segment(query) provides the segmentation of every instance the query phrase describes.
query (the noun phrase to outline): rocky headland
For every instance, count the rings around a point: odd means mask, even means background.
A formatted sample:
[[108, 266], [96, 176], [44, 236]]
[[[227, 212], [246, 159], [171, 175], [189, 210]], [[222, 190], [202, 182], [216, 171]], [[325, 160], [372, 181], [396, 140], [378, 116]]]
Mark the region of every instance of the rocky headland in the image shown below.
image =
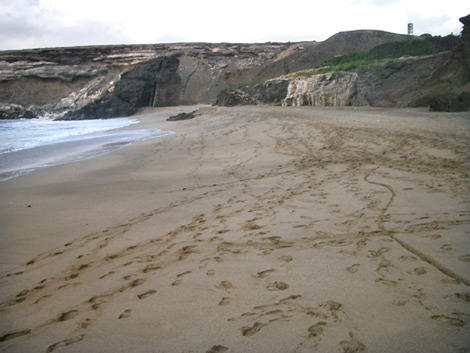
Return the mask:
[[361, 106], [365, 105], [390, 107], [429, 106], [445, 110], [446, 105], [455, 106], [454, 101], [464, 101], [469, 88], [470, 66], [468, 16], [460, 20], [466, 27], [462, 33], [462, 44], [457, 50], [424, 57], [408, 58], [382, 66], [360, 67], [350, 72], [335, 72], [292, 79], [289, 74], [319, 66], [329, 58], [357, 51], [367, 50], [380, 44], [410, 38], [404, 35], [369, 30], [341, 32], [323, 42], [241, 44], [219, 43], [185, 43], [142, 45], [125, 45], [35, 49], [0, 52], [0, 119], [46, 117], [60, 119], [109, 118], [134, 114], [139, 108], [197, 104], [237, 105], [246, 104]]

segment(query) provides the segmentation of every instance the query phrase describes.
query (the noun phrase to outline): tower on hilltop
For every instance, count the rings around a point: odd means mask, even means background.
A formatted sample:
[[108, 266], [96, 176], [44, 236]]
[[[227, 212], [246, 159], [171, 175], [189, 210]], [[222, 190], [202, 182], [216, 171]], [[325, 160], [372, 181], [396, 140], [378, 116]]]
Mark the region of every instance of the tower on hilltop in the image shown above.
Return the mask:
[[413, 35], [413, 23], [409, 22], [408, 25], [408, 35]]

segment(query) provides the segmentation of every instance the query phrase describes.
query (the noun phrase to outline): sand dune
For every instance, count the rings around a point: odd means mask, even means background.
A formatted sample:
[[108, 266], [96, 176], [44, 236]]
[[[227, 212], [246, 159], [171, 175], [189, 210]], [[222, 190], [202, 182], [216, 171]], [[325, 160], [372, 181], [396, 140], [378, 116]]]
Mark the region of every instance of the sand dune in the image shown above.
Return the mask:
[[166, 117], [195, 107], [149, 109], [138, 115], [142, 126], [174, 131], [175, 135], [145, 141], [95, 159], [41, 170], [0, 184], [1, 264], [0, 289], [0, 351], [5, 352], [463, 352], [470, 350], [470, 218], [469, 195], [470, 120], [468, 114], [442, 114], [413, 109], [352, 109], [257, 107], [222, 108], [202, 107], [198, 118], [177, 122], [165, 122]]

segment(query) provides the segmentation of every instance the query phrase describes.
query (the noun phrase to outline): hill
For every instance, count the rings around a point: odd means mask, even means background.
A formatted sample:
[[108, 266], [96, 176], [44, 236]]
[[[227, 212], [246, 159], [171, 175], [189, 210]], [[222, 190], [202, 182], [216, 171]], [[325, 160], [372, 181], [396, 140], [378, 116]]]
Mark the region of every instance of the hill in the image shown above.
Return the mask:
[[311, 65], [303, 65], [303, 71], [287, 74], [251, 87], [240, 87], [235, 90], [221, 92], [216, 103], [221, 105], [246, 104], [261, 102], [288, 105], [355, 106], [404, 107], [429, 106], [433, 110], [457, 111], [470, 110], [470, 38], [469, 29], [470, 15], [459, 20], [465, 25], [461, 36], [432, 37], [428, 35], [418, 38], [414, 37], [383, 43], [370, 49], [332, 57], [324, 61], [318, 60]]

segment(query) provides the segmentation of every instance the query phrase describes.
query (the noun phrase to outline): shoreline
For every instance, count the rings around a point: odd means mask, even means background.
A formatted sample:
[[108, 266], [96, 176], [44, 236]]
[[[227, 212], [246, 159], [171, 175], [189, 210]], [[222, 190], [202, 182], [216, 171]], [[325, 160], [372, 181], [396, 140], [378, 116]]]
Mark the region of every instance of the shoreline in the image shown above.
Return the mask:
[[200, 115], [191, 120], [167, 122], [168, 116], [195, 110], [195, 106], [146, 109], [131, 117], [140, 120], [139, 128], [175, 131], [174, 135], [145, 140], [92, 159], [47, 168], [0, 183], [0, 223], [3, 229], [0, 241], [0, 351], [60, 351], [67, 352], [94, 351], [256, 352], [359, 351], [457, 351], [468, 348], [470, 261], [470, 226], [469, 187], [470, 121], [468, 114], [433, 113], [418, 109], [279, 107], [199, 107]]
[[127, 146], [137, 141], [174, 134], [170, 131], [163, 131], [159, 129], [137, 129], [134, 122], [127, 126], [113, 129], [69, 137], [67, 140], [49, 143], [33, 147], [0, 154], [0, 182], [27, 174], [39, 169], [47, 168], [63, 164], [72, 163], [97, 157]]

